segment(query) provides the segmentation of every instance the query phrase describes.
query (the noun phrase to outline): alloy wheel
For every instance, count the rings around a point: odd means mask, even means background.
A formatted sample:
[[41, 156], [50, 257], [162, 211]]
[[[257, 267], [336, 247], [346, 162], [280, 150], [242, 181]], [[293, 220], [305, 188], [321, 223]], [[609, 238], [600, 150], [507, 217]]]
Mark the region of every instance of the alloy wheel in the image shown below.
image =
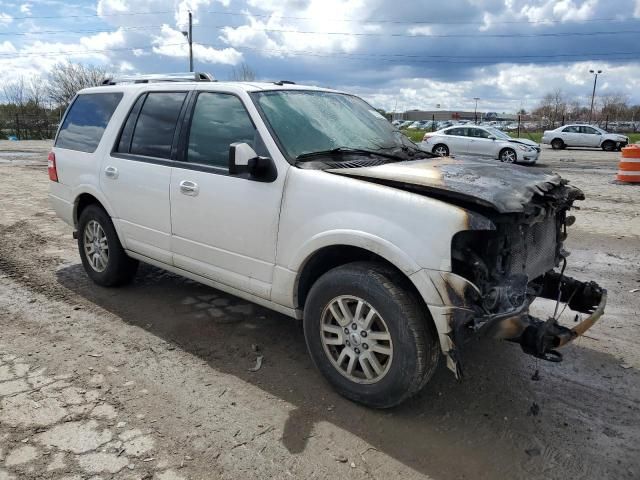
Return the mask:
[[101, 225], [95, 220], [90, 220], [86, 225], [83, 233], [84, 249], [85, 255], [92, 268], [97, 272], [102, 272], [107, 268], [109, 257], [109, 249], [106, 235]]
[[389, 330], [384, 320], [374, 307], [361, 298], [353, 296], [339, 296], [330, 301], [323, 311], [320, 324], [322, 344], [325, 352], [334, 367], [344, 376], [355, 383], [370, 384], [378, 382], [387, 374], [393, 359], [393, 344]]

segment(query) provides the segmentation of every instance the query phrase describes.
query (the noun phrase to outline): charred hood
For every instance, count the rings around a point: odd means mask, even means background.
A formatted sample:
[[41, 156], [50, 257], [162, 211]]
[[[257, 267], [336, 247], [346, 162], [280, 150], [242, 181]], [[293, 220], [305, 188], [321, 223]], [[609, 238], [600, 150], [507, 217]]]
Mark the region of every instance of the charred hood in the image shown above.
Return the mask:
[[348, 176], [449, 200], [456, 203], [473, 204], [494, 210], [500, 213], [519, 213], [528, 211], [530, 205], [547, 201], [566, 203], [568, 207], [576, 199], [580, 200], [584, 198], [582, 192], [551, 171], [515, 165], [507, 165], [467, 158], [446, 158], [407, 161], [367, 167], [328, 169], [330, 173]]

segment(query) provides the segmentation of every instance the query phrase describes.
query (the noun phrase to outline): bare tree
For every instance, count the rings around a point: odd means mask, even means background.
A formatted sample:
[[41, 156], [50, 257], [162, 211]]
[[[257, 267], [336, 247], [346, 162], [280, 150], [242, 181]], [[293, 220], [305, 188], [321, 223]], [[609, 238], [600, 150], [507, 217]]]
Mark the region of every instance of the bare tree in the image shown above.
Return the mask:
[[255, 71], [247, 64], [243, 62], [236, 67], [232, 67], [231, 76], [231, 80], [236, 81], [255, 81], [256, 77]]
[[542, 99], [539, 105], [533, 112], [534, 114], [542, 117], [548, 120], [552, 126], [555, 126], [556, 122], [559, 122], [565, 115], [567, 111], [567, 101], [562, 89], [556, 89], [555, 91], [547, 93]]
[[601, 106], [601, 120], [609, 117], [613, 120], [618, 120], [627, 116], [629, 96], [625, 94], [617, 92], [612, 92], [600, 95], [599, 100]]
[[47, 88], [47, 93], [52, 102], [57, 105], [62, 106], [68, 105], [78, 91], [84, 88], [100, 85], [108, 77], [107, 72], [103, 68], [87, 65], [68, 63], [59, 63], [53, 67], [49, 80], [49, 84]]
[[6, 99], [7, 103], [16, 107], [17, 108], [23, 107], [26, 102], [26, 88], [24, 79], [21, 75], [16, 81], [10, 83], [3, 86], [3, 92]]

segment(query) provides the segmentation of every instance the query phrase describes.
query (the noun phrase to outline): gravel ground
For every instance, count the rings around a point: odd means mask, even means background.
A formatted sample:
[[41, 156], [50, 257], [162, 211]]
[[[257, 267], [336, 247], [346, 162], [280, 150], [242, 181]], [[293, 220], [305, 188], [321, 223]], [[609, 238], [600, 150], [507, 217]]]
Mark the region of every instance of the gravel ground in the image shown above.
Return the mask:
[[[55, 217], [47, 205], [46, 142], [0, 142], [0, 479], [166, 479], [327, 478], [379, 479], [402, 478], [466, 479], [640, 478], [640, 290], [640, 212], [640, 186], [613, 183], [619, 154], [585, 150], [543, 151], [540, 164], [560, 172], [588, 194], [570, 231], [568, 275], [596, 280], [610, 291], [607, 313], [588, 335], [566, 348], [562, 364], [543, 363], [521, 354], [518, 346], [484, 338], [470, 344], [465, 359], [467, 378], [459, 383], [442, 367], [421, 395], [391, 411], [374, 411], [355, 405], [336, 395], [314, 369], [306, 353], [299, 323], [215, 290], [151, 267], [143, 267], [132, 285], [119, 289], [104, 289], [91, 284], [82, 269], [70, 228]], [[533, 307], [543, 316], [551, 305], [536, 302]], [[251, 372], [258, 355], [265, 356], [261, 370]]]

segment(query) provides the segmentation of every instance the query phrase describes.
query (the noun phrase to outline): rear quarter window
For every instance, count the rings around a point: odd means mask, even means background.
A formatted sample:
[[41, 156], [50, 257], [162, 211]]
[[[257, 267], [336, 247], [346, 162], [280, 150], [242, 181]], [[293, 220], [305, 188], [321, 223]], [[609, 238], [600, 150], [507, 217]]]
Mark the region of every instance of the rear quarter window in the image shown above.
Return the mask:
[[114, 112], [123, 97], [123, 93], [115, 92], [84, 94], [78, 95], [66, 114], [55, 143], [56, 147], [90, 153], [95, 151]]

